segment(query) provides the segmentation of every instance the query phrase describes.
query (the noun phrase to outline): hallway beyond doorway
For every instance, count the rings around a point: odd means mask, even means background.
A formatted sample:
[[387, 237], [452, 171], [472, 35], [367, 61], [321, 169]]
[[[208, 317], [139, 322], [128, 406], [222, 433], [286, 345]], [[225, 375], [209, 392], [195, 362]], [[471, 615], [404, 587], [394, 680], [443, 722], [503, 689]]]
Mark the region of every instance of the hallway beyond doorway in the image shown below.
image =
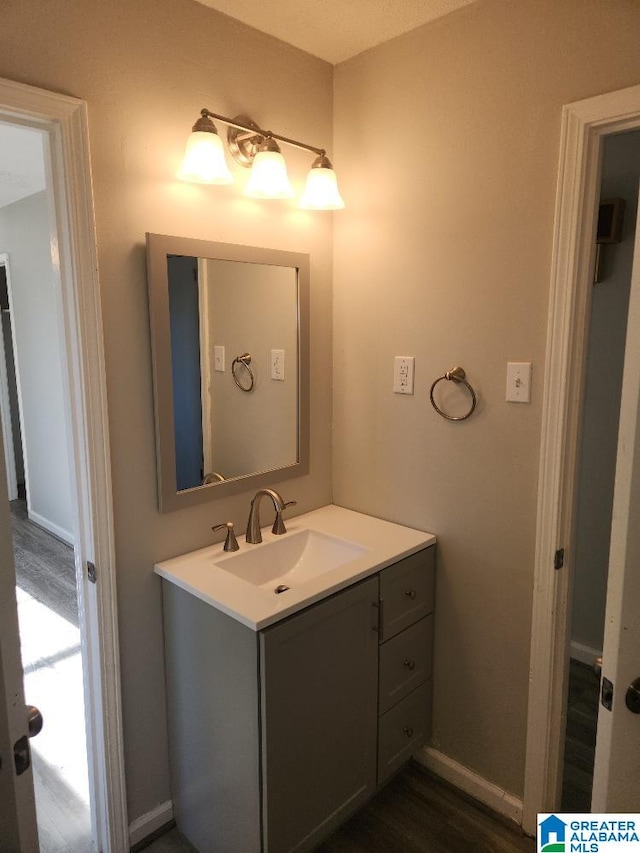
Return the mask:
[[24, 500], [11, 501], [12, 530], [16, 573], [18, 609], [26, 700], [40, 709], [44, 719], [43, 730], [31, 743], [41, 853], [84, 853], [91, 849], [91, 829], [86, 748], [82, 664], [73, 549], [29, 520]]
[[563, 784], [561, 807], [562, 812], [590, 812], [598, 710], [600, 686], [600, 679], [594, 672], [593, 667], [571, 658], [570, 666]]

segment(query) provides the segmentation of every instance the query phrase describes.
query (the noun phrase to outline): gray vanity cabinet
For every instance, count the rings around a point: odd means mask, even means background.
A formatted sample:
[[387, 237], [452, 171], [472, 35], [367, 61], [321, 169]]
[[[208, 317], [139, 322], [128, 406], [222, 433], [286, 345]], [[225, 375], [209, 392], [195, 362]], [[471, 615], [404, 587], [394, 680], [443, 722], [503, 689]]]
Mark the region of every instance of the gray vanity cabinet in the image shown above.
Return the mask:
[[257, 633], [172, 583], [163, 581], [172, 799], [178, 826], [200, 853], [304, 853], [312, 850], [352, 813], [428, 738], [430, 717], [434, 548], [425, 549]]
[[376, 627], [379, 579], [372, 577], [260, 634], [265, 842], [265, 853], [313, 849], [314, 839], [325, 836], [371, 796], [376, 786], [376, 763], [378, 648]]
[[395, 773], [428, 738], [431, 726], [433, 622], [435, 566], [435, 549], [432, 547], [409, 556], [380, 572], [380, 613], [378, 761], [378, 783], [382, 784]]

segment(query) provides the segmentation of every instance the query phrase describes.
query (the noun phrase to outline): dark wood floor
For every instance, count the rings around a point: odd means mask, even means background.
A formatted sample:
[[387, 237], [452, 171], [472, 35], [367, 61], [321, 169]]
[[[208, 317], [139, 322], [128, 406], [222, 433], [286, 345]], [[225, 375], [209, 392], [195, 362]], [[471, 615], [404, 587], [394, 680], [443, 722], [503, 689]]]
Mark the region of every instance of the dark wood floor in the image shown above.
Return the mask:
[[20, 588], [78, 628], [78, 613], [74, 553], [72, 547], [58, 539], [28, 519], [26, 505], [22, 500], [11, 501], [11, 514], [13, 545], [16, 575]]
[[[415, 764], [411, 763], [402, 771], [358, 813], [326, 842], [317, 849], [317, 853], [534, 853], [535, 841], [523, 835], [518, 827], [505, 822]], [[146, 848], [146, 853], [191, 853], [194, 849], [175, 829]]]
[[571, 658], [569, 689], [567, 711], [567, 724], [565, 746], [564, 775], [561, 807], [563, 812], [590, 812], [596, 737], [597, 718], [599, 698], [599, 680], [594, 674], [592, 667]]

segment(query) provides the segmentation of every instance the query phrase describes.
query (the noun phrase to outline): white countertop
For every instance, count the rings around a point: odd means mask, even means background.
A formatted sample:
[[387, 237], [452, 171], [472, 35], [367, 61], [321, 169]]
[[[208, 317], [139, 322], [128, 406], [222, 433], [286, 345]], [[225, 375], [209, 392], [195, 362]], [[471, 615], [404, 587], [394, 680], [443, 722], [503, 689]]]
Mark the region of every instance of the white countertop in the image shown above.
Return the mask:
[[[349, 585], [366, 577], [407, 556], [435, 543], [434, 535], [332, 505], [328, 505], [303, 515], [285, 519], [287, 533], [280, 536], [271, 533], [270, 525], [262, 529], [263, 544], [245, 544], [245, 536], [238, 536], [240, 551], [226, 554], [221, 543], [158, 563], [153, 567], [157, 574], [256, 631], [260, 630]], [[224, 570], [224, 561], [246, 550], [261, 548], [265, 544], [307, 529], [314, 530], [362, 546], [367, 551], [352, 560], [290, 589], [285, 594], [277, 595], [270, 589], [261, 588]]]

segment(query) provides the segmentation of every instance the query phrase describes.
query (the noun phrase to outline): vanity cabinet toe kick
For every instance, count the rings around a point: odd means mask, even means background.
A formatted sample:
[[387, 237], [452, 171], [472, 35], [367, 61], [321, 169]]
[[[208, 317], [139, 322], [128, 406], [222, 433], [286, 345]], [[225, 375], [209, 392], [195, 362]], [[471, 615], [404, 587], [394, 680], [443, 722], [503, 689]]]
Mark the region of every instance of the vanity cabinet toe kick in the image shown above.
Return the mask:
[[430, 546], [257, 633], [170, 582], [163, 581], [172, 799], [177, 826], [200, 853], [300, 853], [313, 850], [386, 782], [429, 737], [431, 718], [435, 546]]

